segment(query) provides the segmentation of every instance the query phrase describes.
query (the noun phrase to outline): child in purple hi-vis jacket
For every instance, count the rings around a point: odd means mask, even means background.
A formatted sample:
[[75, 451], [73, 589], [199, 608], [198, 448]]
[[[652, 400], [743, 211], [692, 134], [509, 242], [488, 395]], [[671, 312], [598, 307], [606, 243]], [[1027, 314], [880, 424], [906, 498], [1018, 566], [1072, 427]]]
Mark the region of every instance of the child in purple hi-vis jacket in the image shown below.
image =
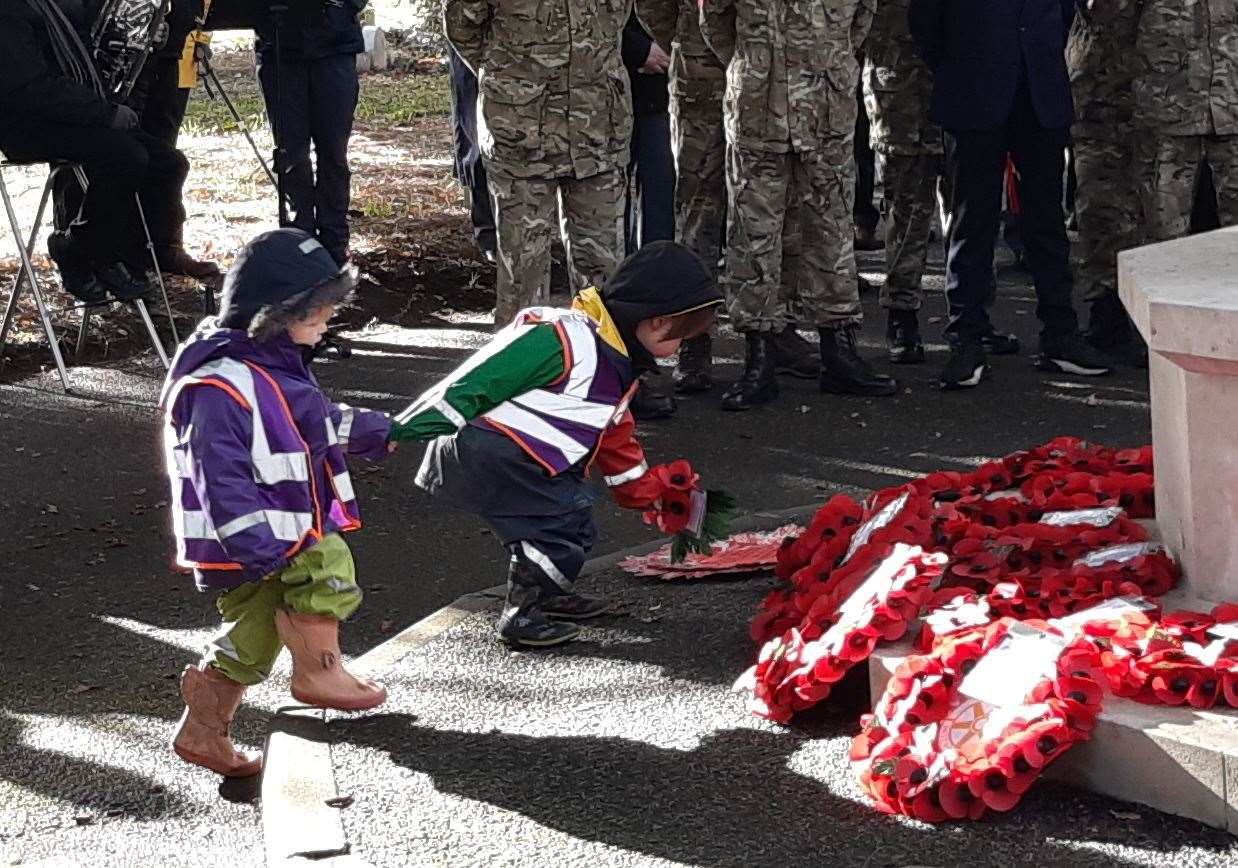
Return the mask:
[[262, 757], [235, 749], [228, 728], [246, 687], [264, 681], [285, 645], [293, 656], [292, 695], [308, 705], [347, 710], [371, 709], [386, 700], [382, 686], [351, 675], [341, 666], [337, 627], [361, 603], [351, 555], [340, 533], [361, 527], [345, 455], [382, 459], [390, 450], [388, 416], [328, 401], [306, 364], [308, 352], [320, 339], [335, 308], [356, 283], [312, 236], [299, 230], [281, 229], [261, 235], [247, 245], [226, 277], [219, 317], [205, 320], [177, 352], [161, 398], [178, 566], [193, 570], [199, 590], [220, 593], [217, 604], [224, 622], [199, 665], [185, 667], [180, 687], [186, 706], [171, 746], [182, 759], [234, 778], [258, 773]]

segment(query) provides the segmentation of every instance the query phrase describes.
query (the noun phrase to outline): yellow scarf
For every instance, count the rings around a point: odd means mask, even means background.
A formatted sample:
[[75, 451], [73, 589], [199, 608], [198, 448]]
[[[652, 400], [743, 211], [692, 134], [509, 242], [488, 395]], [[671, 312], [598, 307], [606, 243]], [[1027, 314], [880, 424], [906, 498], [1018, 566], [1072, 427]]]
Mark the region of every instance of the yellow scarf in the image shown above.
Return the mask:
[[625, 344], [609, 313], [605, 307], [597, 289], [591, 287], [580, 292], [572, 302], [572, 309], [584, 313], [597, 323], [599, 335], [610, 346], [625, 356], [629, 355]]

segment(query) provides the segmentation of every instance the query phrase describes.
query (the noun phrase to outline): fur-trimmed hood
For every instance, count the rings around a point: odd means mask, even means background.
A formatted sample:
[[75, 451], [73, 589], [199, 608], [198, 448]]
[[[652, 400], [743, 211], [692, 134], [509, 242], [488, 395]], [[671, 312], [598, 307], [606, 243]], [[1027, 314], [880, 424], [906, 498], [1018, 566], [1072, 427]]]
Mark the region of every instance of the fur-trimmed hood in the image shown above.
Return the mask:
[[352, 269], [340, 268], [317, 240], [302, 230], [286, 228], [263, 233], [247, 244], [225, 278], [220, 306], [219, 323], [224, 328], [244, 330], [256, 342], [267, 341], [284, 332], [289, 324], [308, 315], [319, 306], [342, 302], [356, 286], [356, 273]]

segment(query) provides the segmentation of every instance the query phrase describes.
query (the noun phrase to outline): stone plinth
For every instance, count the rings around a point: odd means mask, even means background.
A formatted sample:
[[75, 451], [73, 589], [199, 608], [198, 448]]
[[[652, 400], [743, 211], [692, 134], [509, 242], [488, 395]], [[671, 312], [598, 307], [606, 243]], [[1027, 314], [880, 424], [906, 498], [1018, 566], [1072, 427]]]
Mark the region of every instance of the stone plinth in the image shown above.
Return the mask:
[[1123, 302], [1150, 348], [1150, 381], [1158, 525], [1163, 542], [1182, 565], [1189, 595], [1208, 602], [1238, 600], [1238, 226], [1123, 252], [1119, 257], [1119, 292]]

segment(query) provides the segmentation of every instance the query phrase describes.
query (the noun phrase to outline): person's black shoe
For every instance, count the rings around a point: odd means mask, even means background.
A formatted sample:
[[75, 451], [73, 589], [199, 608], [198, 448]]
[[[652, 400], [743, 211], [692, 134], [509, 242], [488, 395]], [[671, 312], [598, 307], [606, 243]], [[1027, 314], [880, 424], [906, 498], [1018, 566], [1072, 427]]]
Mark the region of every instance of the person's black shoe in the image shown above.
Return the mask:
[[1130, 367], [1146, 369], [1148, 364], [1148, 351], [1146, 343], [1131, 322], [1115, 291], [1111, 292], [1091, 304], [1089, 323], [1084, 338], [1090, 345], [1112, 359]]
[[858, 325], [846, 325], [833, 328], [823, 328], [819, 329], [822, 367], [819, 382], [820, 390], [827, 393], [874, 396], [885, 396], [894, 394], [897, 389], [897, 382], [887, 375], [877, 374], [857, 352], [855, 338]]
[[547, 647], [564, 643], [578, 636], [581, 628], [573, 624], [551, 621], [546, 616], [537, 601], [539, 596], [539, 588], [509, 584], [503, 610], [496, 626], [499, 637], [507, 644], [514, 647]]
[[80, 254], [68, 236], [61, 232], [53, 232], [48, 238], [48, 253], [59, 271], [64, 289], [80, 301], [88, 305], [103, 303], [107, 298], [107, 290], [99, 281], [91, 269], [85, 257]]
[[542, 598], [541, 605], [542, 613], [549, 619], [573, 621], [585, 620], [600, 616], [610, 611], [614, 605], [609, 599], [599, 596], [576, 593], [571, 593]]
[[96, 270], [96, 274], [100, 282], [114, 298], [120, 301], [133, 301], [144, 298], [151, 292], [152, 287], [145, 277], [132, 274], [124, 264], [116, 262]]
[[676, 410], [676, 403], [674, 397], [664, 391], [661, 376], [646, 375], [641, 377], [638, 387], [629, 405], [634, 417], [641, 421], [651, 421], [670, 417]]
[[772, 334], [773, 358], [776, 373], [806, 379], [814, 379], [820, 375], [820, 357], [815, 347], [800, 335], [793, 324], [788, 324], [780, 331]]
[[1014, 355], [1021, 351], [1021, 342], [1016, 335], [1008, 333], [1001, 333], [990, 327], [989, 331], [981, 336], [981, 343], [986, 353], [993, 355]]
[[857, 226], [854, 233], [854, 246], [856, 251], [876, 251], [884, 248], [884, 238], [878, 234], [875, 227], [872, 228]]
[[891, 309], [888, 313], [887, 332], [887, 348], [889, 361], [894, 364], [923, 364], [926, 358], [925, 351], [919, 331], [916, 311]]
[[223, 274], [220, 268], [216, 263], [205, 260], [197, 260], [182, 247], [178, 246], [172, 246], [156, 252], [156, 258], [163, 273], [186, 276], [201, 281], [212, 281], [217, 279]]
[[956, 390], [975, 387], [980, 383], [987, 369], [985, 350], [982, 344], [976, 342], [952, 343], [950, 358], [942, 372], [939, 382], [940, 388], [944, 390]]
[[748, 332], [746, 336], [746, 351], [745, 368], [739, 380], [725, 391], [721, 400], [721, 409], [733, 411], [744, 411], [773, 400], [779, 392], [774, 365], [773, 335], [768, 332]]
[[1112, 360], [1084, 340], [1076, 333], [1042, 340], [1040, 353], [1036, 356], [1035, 365], [1041, 371], [1070, 374], [1080, 376], [1100, 376], [1110, 373], [1113, 365]]
[[695, 394], [709, 391], [712, 386], [712, 357], [711, 336], [707, 333], [683, 342], [680, 348], [678, 362], [673, 374], [675, 391], [680, 394]]

